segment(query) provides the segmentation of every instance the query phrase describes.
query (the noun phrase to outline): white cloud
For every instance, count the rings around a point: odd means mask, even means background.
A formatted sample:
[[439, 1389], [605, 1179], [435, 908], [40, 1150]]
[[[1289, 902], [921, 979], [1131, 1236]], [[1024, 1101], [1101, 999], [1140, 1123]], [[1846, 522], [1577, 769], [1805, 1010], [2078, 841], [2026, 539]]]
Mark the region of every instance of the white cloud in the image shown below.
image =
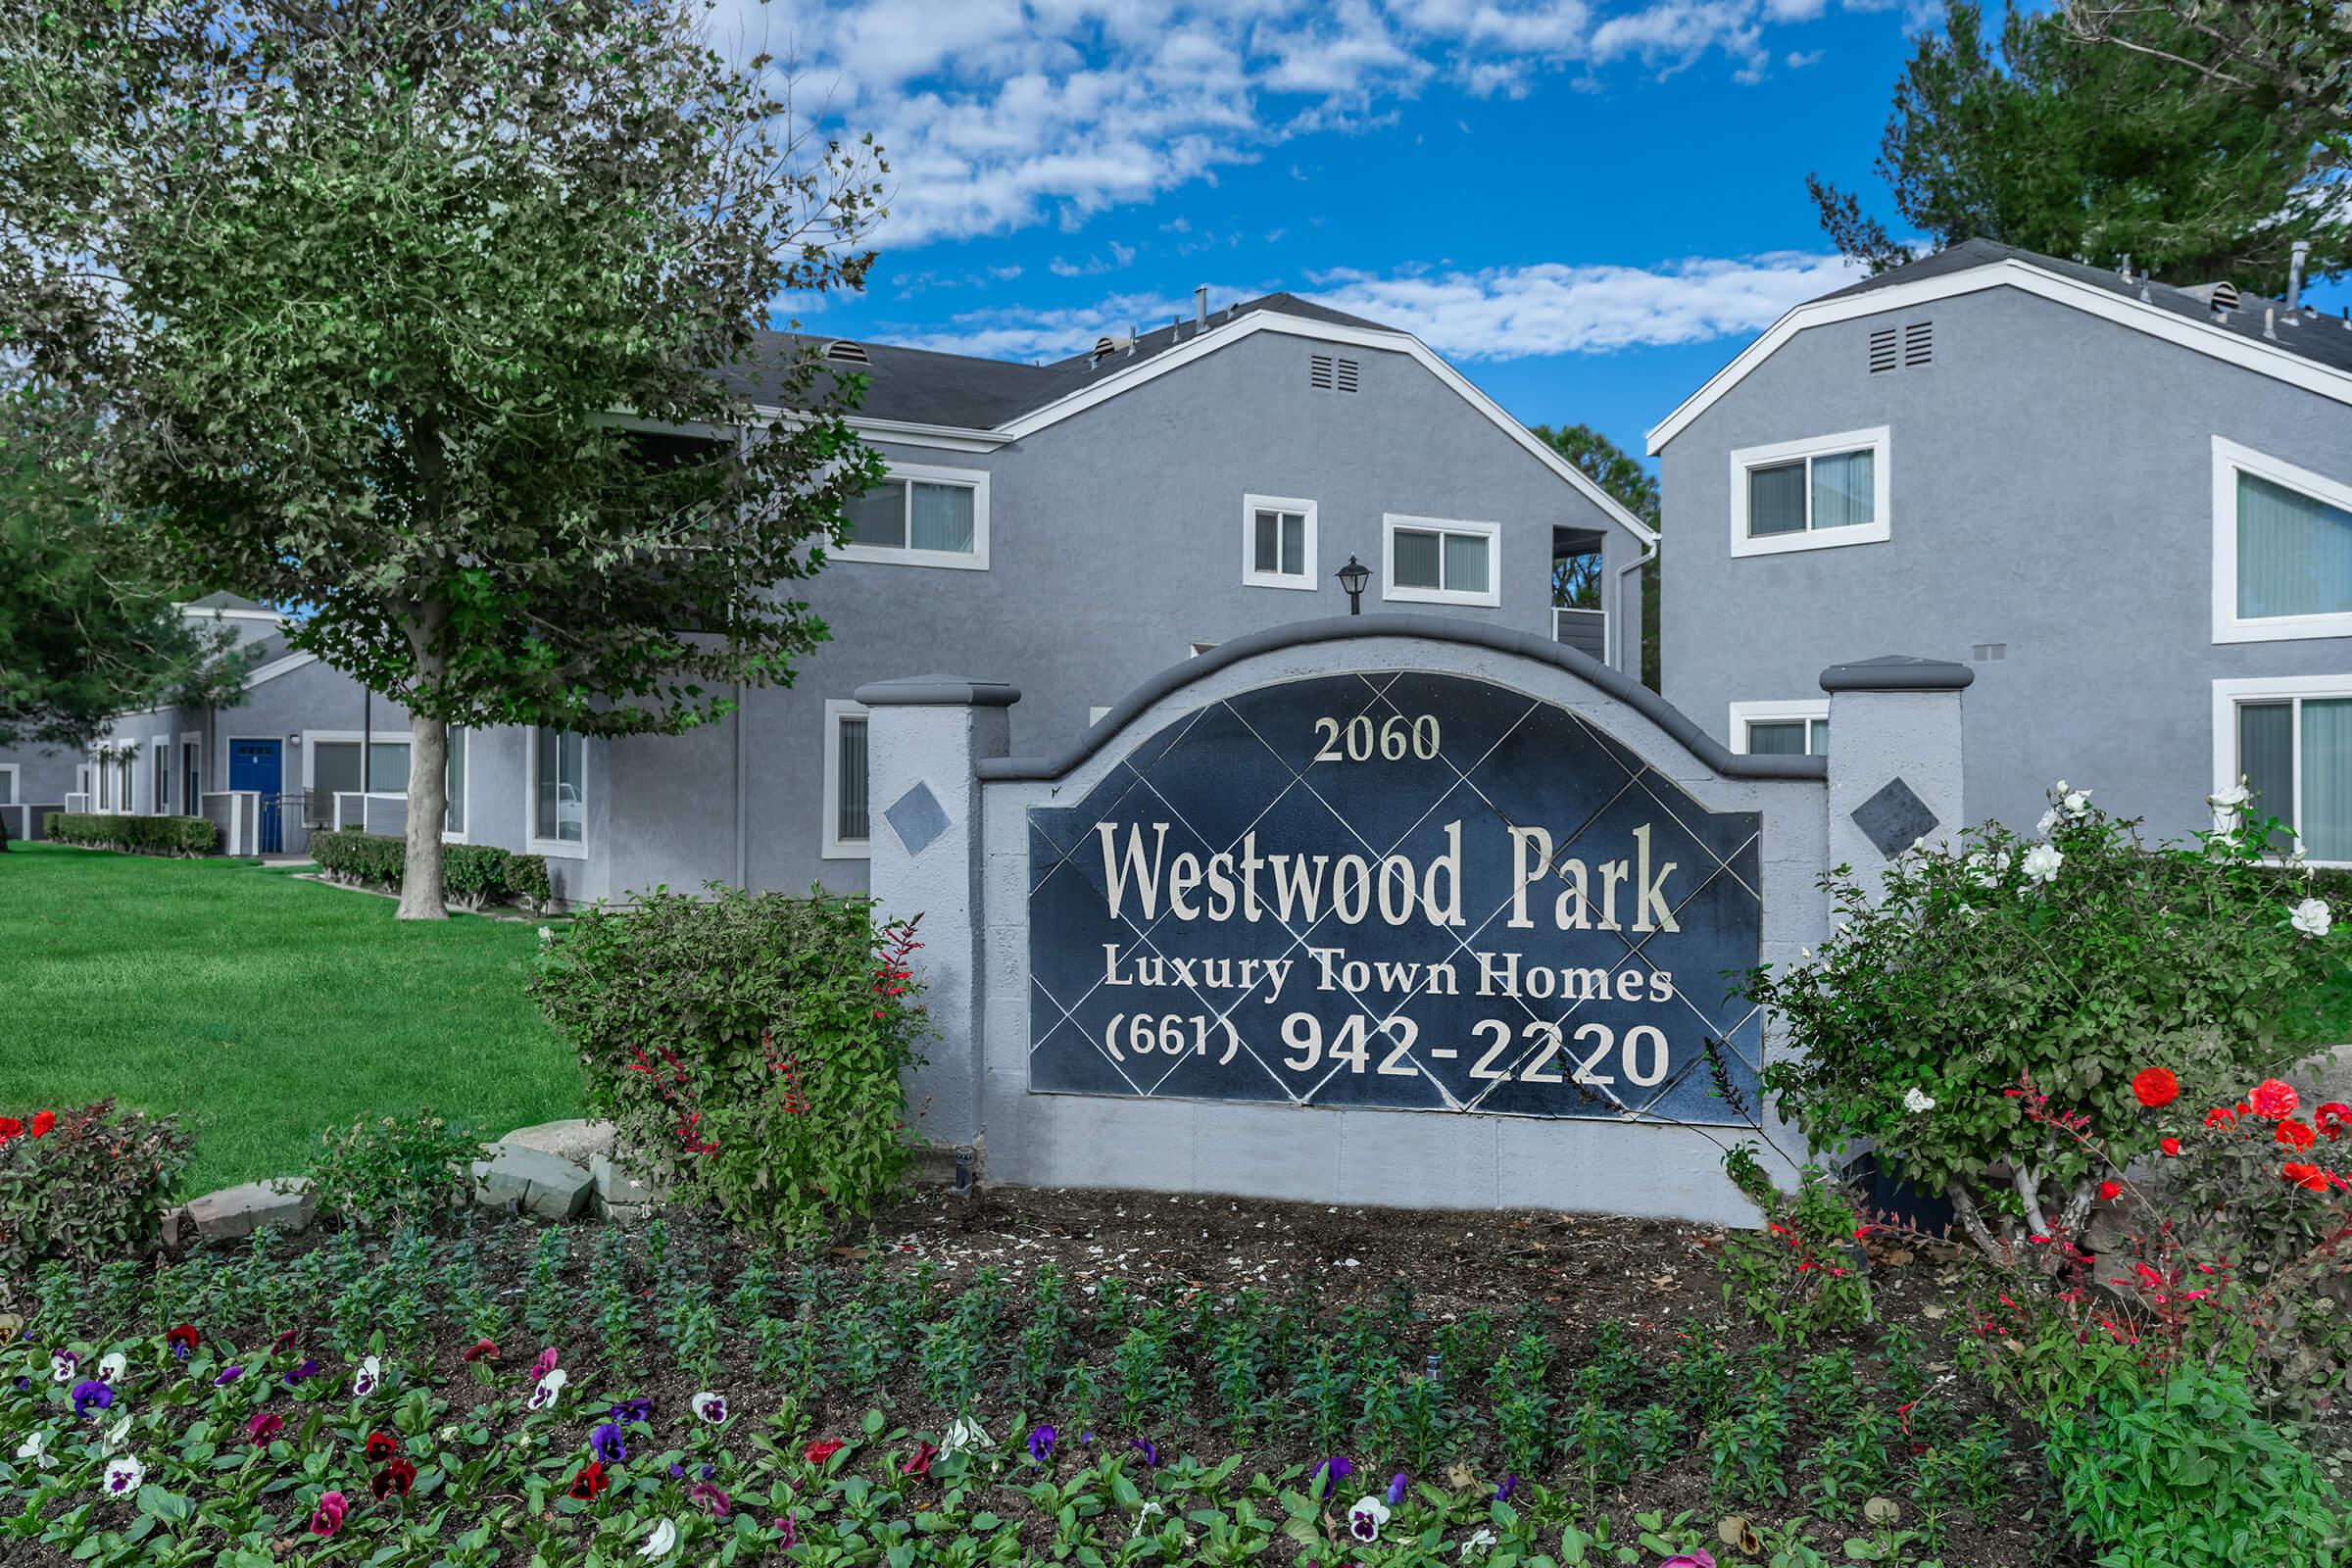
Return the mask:
[[[1466, 362], [1593, 353], [1745, 336], [1758, 332], [1791, 307], [1855, 281], [1864, 273], [1840, 257], [1801, 253], [1774, 253], [1743, 258], [1680, 260], [1654, 268], [1560, 264], [1382, 275], [1351, 271], [1322, 274], [1298, 292], [1305, 298], [1413, 333], [1448, 359]], [[1101, 335], [1165, 324], [1172, 316], [1193, 318], [1193, 298], [1134, 293], [1111, 296], [1090, 308], [1039, 310], [995, 309], [964, 313], [934, 332], [906, 340], [921, 348], [1018, 360], [1055, 358], [1083, 351]], [[1210, 309], [1273, 291], [1262, 284], [1210, 286]]]
[[894, 166], [890, 219], [876, 239], [886, 250], [1054, 221], [1072, 227], [1112, 205], [1146, 202], [1163, 191], [1258, 159], [1285, 140], [1311, 130], [1352, 132], [1396, 121], [1398, 106], [1443, 77], [1477, 95], [1522, 95], [1547, 72], [1589, 73], [1628, 59], [1666, 73], [1720, 54], [1749, 80], [1774, 67], [1766, 31], [1818, 18], [1828, 0], [1339, 0], [1321, 7], [1287, 0], [718, 0], [716, 40], [743, 56], [765, 50], [790, 63], [804, 104], [819, 99], [827, 126], [875, 135]]

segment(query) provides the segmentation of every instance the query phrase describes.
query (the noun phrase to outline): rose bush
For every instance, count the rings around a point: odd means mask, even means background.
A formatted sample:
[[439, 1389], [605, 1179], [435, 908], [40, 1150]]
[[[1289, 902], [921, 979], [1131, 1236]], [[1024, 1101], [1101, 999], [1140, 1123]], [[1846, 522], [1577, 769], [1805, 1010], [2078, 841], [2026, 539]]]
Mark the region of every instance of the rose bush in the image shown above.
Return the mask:
[[111, 1100], [62, 1111], [44, 1108], [22, 1115], [0, 1115], [0, 1304], [7, 1304], [34, 1262], [62, 1258], [88, 1266], [148, 1253], [156, 1245], [172, 1189], [190, 1152], [188, 1140], [173, 1118], [119, 1111]]

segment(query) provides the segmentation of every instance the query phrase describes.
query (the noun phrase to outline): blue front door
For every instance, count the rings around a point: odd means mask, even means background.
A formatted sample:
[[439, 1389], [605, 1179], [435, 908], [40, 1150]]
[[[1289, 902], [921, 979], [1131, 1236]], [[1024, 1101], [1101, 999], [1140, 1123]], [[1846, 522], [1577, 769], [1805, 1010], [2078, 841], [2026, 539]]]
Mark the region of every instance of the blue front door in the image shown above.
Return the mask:
[[235, 739], [230, 742], [228, 784], [231, 791], [250, 791], [261, 795], [258, 853], [270, 854], [282, 851], [282, 827], [280, 806], [282, 783], [282, 742], [275, 739]]

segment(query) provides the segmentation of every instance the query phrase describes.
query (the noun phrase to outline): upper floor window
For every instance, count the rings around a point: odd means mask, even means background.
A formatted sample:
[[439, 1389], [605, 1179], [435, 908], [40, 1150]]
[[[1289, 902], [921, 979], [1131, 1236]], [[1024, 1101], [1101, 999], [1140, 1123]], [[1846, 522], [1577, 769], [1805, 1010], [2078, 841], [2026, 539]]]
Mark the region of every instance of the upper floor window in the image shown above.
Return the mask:
[[1887, 540], [1890, 487], [1888, 428], [1883, 427], [1738, 450], [1731, 453], [1731, 543], [1734, 556], [1760, 555]]
[[533, 729], [531, 746], [533, 789], [531, 830], [532, 848], [543, 853], [579, 853], [585, 845], [586, 796], [585, 737], [575, 733], [540, 727]]
[[2216, 436], [2214, 440], [2214, 640], [2224, 642], [2352, 636], [2352, 487]]
[[1313, 591], [1316, 586], [1317, 507], [1315, 501], [1252, 495], [1244, 496], [1244, 584]]
[[1431, 518], [1391, 514], [1384, 516], [1384, 569], [1382, 587], [1383, 600], [1494, 607], [1500, 605], [1498, 558], [1500, 524]]
[[1821, 756], [1827, 754], [1829, 726], [1827, 699], [1799, 700], [1784, 702], [1742, 702], [1731, 704], [1731, 728], [1734, 752], [1748, 755]]
[[894, 464], [888, 479], [845, 507], [851, 541], [836, 552], [840, 559], [985, 570], [988, 564], [988, 472]]

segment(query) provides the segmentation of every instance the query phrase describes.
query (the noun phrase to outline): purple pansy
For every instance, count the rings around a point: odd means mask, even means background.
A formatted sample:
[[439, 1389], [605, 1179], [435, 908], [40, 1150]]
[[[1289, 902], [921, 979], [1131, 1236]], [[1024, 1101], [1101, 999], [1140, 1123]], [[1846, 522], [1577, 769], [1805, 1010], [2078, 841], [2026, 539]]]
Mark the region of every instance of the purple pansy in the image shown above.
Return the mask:
[[1339, 1484], [1352, 1474], [1353, 1467], [1351, 1461], [1344, 1455], [1333, 1455], [1322, 1461], [1310, 1477], [1310, 1495], [1319, 1498], [1336, 1490]]
[[1494, 1498], [1497, 1501], [1507, 1501], [1514, 1494], [1519, 1484], [1519, 1478], [1514, 1474], [1506, 1474], [1494, 1488]]
[[596, 1457], [608, 1464], [619, 1463], [627, 1457], [619, 1425], [610, 1422], [597, 1425], [591, 1432], [589, 1446]]
[[1386, 1501], [1393, 1509], [1402, 1501], [1409, 1487], [1409, 1473], [1400, 1471], [1393, 1477], [1386, 1494]]
[[244, 1370], [241, 1364], [231, 1364], [222, 1370], [213, 1381], [215, 1386], [225, 1386], [234, 1382], [242, 1377]]
[[1057, 1435], [1055, 1429], [1050, 1425], [1040, 1425], [1033, 1430], [1027, 1441], [1027, 1449], [1032, 1459], [1042, 1463], [1050, 1459], [1054, 1450]]
[[320, 1369], [318, 1360], [306, 1357], [300, 1364], [282, 1373], [282, 1381], [289, 1389], [298, 1387], [302, 1382], [318, 1375]]
[[612, 1404], [609, 1411], [613, 1422], [625, 1424], [632, 1422], [644, 1423], [650, 1421], [651, 1400], [644, 1397], [634, 1397], [620, 1400]]
[[70, 1394], [75, 1417], [86, 1418], [93, 1408], [104, 1410], [114, 1403], [114, 1391], [107, 1383], [96, 1381], [84, 1381], [74, 1385]]

